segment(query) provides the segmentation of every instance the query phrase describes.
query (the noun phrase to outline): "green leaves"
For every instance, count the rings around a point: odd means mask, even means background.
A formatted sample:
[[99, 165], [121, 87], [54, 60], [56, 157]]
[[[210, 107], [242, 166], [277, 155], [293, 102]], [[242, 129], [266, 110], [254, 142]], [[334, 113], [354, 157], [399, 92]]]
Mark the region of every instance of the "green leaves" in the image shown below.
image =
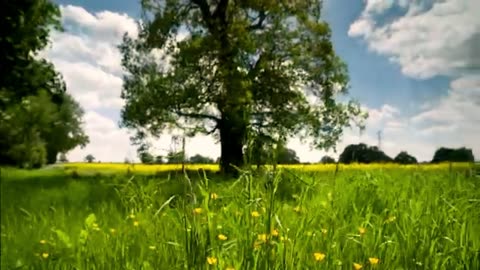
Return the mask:
[[39, 167], [46, 163], [54, 163], [58, 153], [68, 151], [79, 145], [83, 146], [88, 142], [88, 138], [84, 133], [81, 126], [82, 109], [66, 92], [65, 84], [62, 77], [49, 62], [38, 57], [38, 52], [45, 48], [49, 41], [49, 34], [52, 29], [61, 30], [60, 19], [60, 11], [57, 5], [47, 0], [36, 0], [34, 1], [11, 1], [2, 7], [2, 17], [6, 18], [5, 23], [0, 30], [0, 48], [3, 52], [0, 56], [0, 124], [0, 164], [6, 164], [27, 167]]

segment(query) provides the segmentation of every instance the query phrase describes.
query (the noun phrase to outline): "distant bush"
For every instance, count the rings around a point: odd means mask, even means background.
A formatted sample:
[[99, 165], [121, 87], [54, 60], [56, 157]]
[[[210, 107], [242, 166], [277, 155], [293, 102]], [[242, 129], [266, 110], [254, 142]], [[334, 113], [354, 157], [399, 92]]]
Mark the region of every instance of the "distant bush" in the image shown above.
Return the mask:
[[197, 154], [189, 158], [189, 162], [195, 164], [211, 164], [215, 162], [212, 158], [203, 156], [199, 154]]
[[474, 156], [472, 150], [464, 147], [456, 149], [442, 147], [438, 149], [437, 149], [432, 160], [432, 163], [444, 162], [448, 161], [453, 162], [474, 162]]
[[354, 162], [361, 163], [378, 163], [389, 162], [394, 161], [389, 156], [375, 146], [368, 146], [365, 144], [362, 143], [358, 144], [352, 144], [347, 146], [342, 153], [339, 158], [339, 162], [347, 164]]
[[394, 158], [394, 162], [396, 163], [403, 164], [414, 164], [418, 163], [417, 159], [414, 157], [408, 154], [407, 152], [403, 151], [402, 151]]
[[326, 155], [327, 156], [323, 156], [320, 162], [324, 164], [331, 164], [336, 162], [334, 158], [331, 157]]

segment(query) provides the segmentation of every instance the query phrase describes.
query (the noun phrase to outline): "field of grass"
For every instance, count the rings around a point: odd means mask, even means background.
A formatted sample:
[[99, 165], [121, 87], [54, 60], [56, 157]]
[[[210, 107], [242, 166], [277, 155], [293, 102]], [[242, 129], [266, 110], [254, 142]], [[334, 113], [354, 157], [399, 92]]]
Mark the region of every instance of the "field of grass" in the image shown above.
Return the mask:
[[212, 172], [219, 168], [191, 165], [187, 174], [167, 171], [181, 167], [165, 167], [171, 165], [68, 164], [64, 166], [32, 171], [4, 169], [0, 172], [1, 186], [1, 269], [304, 269], [480, 269], [480, 180], [470, 164], [405, 166], [391, 165], [315, 165], [282, 167], [274, 172], [245, 173], [237, 180], [222, 179], [213, 173], [198, 171], [200, 167]]

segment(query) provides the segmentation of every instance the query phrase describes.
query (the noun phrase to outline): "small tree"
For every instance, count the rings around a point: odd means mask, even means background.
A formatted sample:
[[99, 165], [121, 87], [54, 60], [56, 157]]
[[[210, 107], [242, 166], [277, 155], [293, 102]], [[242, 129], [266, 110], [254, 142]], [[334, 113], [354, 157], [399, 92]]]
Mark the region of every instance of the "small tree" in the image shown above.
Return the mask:
[[277, 149], [277, 155], [276, 160], [278, 164], [296, 164], [300, 163], [299, 159], [295, 151], [291, 149], [284, 147], [284, 145], [280, 145]]
[[141, 152], [139, 155], [140, 161], [145, 164], [153, 164], [155, 159], [153, 155], [148, 152], [144, 151], [146, 152]]
[[354, 162], [363, 163], [370, 163], [389, 162], [393, 160], [376, 146], [368, 146], [362, 143], [359, 144], [352, 144], [347, 146], [344, 150], [339, 157], [339, 162], [347, 164]]
[[184, 162], [185, 160], [185, 155], [183, 151], [178, 151], [180, 152], [169, 152], [167, 156], [167, 163], [172, 164], [179, 164]]
[[414, 164], [418, 163], [416, 158], [408, 154], [407, 152], [403, 151], [402, 151], [394, 158], [394, 162], [402, 164]]
[[85, 158], [85, 161], [89, 162], [87, 163], [92, 163], [95, 159], [95, 158], [92, 154], [88, 154]]
[[321, 163], [326, 164], [330, 164], [335, 163], [335, 159], [334, 158], [327, 155], [323, 156], [321, 159]]
[[159, 155], [155, 157], [155, 164], [162, 164], [164, 163], [163, 156]]
[[62, 163], [67, 163], [68, 161], [68, 160], [65, 153], [60, 153], [59, 157], [59, 161]]
[[193, 155], [195, 156], [190, 157], [189, 162], [195, 164], [209, 164], [214, 163], [214, 160], [209, 157], [206, 157], [199, 154]]

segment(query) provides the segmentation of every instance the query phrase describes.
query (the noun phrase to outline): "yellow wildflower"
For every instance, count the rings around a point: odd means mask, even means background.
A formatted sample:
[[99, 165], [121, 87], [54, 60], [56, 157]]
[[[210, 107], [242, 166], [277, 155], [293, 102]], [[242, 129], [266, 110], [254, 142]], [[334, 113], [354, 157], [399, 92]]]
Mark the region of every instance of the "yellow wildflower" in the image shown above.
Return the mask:
[[45, 259], [47, 259], [49, 256], [49, 254], [47, 253], [42, 253], [42, 257]]
[[363, 266], [362, 265], [357, 263], [353, 263], [353, 267], [355, 270], [359, 270], [363, 268]]
[[395, 221], [396, 219], [396, 217], [395, 216], [391, 216], [387, 218], [386, 223], [391, 223]]
[[254, 217], [259, 217], [260, 215], [261, 214], [257, 211], [252, 211], [251, 216]]
[[196, 208], [193, 210], [194, 214], [201, 214], [203, 211], [203, 209], [201, 208]]
[[362, 227], [359, 227], [358, 230], [361, 236], [362, 235], [366, 233], [366, 228]]
[[228, 239], [228, 237], [227, 236], [223, 234], [219, 234], [217, 237], [219, 240], [224, 241]]
[[315, 261], [319, 261], [319, 262], [324, 260], [326, 256], [324, 253], [318, 252], [316, 252], [313, 254], [314, 256]]
[[276, 229], [272, 229], [271, 234], [272, 236], [277, 237], [279, 235], [279, 231]]
[[288, 241], [291, 240], [287, 237], [281, 236], [280, 239], [282, 241]]
[[156, 246], [152, 245], [150, 245], [149, 248], [151, 250], [155, 250], [156, 248]]
[[47, 243], [47, 241], [42, 239], [42, 240], [39, 241], [40, 245], [41, 243], [42, 245]]
[[267, 235], [265, 234], [259, 234], [258, 236], [258, 240], [265, 242], [267, 239]]
[[293, 211], [299, 213], [301, 212], [301, 207], [299, 206], [297, 206], [293, 208]]
[[218, 195], [215, 193], [211, 193], [210, 196], [211, 199], [214, 200], [218, 199]]
[[133, 226], [138, 227], [139, 226], [139, 222], [138, 221], [134, 221], [133, 224]]
[[326, 235], [328, 232], [329, 231], [325, 228], [322, 228], [321, 230], [322, 234]]
[[379, 263], [379, 259], [375, 257], [371, 257], [370, 259], [369, 257], [369, 261], [371, 265], [377, 265]]
[[216, 257], [207, 257], [207, 262], [209, 265], [213, 265], [217, 264], [218, 261]]

